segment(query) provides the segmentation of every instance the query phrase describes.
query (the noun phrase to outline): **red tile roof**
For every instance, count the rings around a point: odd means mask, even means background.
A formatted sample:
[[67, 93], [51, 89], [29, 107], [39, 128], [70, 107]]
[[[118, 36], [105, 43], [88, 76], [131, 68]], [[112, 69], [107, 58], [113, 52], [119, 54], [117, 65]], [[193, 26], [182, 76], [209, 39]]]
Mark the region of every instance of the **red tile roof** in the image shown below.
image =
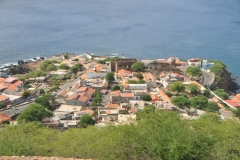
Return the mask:
[[86, 73], [92, 73], [96, 71], [93, 70], [87, 70]]
[[1, 102], [8, 99], [10, 97], [8, 97], [4, 95], [0, 95], [0, 102]]
[[123, 93], [122, 92], [121, 97], [128, 97], [126, 98], [134, 97], [134, 93]]
[[88, 88], [89, 87], [81, 87], [75, 92], [86, 92]]
[[136, 109], [134, 108], [132, 108], [128, 111], [131, 113], [135, 113], [136, 111]]
[[18, 89], [18, 87], [13, 84], [8, 84], [8, 90], [13, 91], [19, 90]]
[[67, 90], [63, 90], [58, 94], [64, 96], [69, 92]]
[[76, 99], [80, 96], [77, 94], [73, 94], [69, 96], [68, 96], [66, 100], [69, 100]]
[[11, 84], [15, 84], [13, 85], [18, 86], [22, 84], [23, 82], [19, 80], [15, 81]]
[[102, 89], [101, 92], [102, 94], [106, 94], [107, 92], [107, 90], [106, 89]]
[[0, 83], [0, 90], [6, 89], [8, 87], [5, 85]]
[[0, 113], [0, 124], [4, 121], [10, 121], [12, 119], [10, 117], [3, 113]]
[[81, 94], [78, 99], [79, 101], [86, 102], [89, 98], [85, 96], [81, 96]]
[[4, 82], [5, 80], [5, 78], [0, 77], [0, 83]]
[[80, 87], [77, 83], [73, 85], [72, 88], [73, 89], [74, 88], [78, 89]]
[[95, 91], [96, 90], [92, 88], [88, 88], [86, 92], [91, 95], [93, 95]]
[[79, 93], [80, 96], [84, 96], [90, 98], [92, 96], [90, 94], [86, 92]]
[[120, 91], [118, 90], [116, 91], [112, 91], [111, 90], [110, 95], [114, 96], [112, 95], [116, 96], [120, 96]]
[[107, 108], [119, 108], [121, 106], [118, 104], [108, 104], [104, 107]]
[[11, 83], [17, 79], [13, 77], [10, 77], [4, 80], [6, 81], [3, 82], [7, 83]]
[[225, 100], [225, 102], [226, 102], [232, 106], [235, 107], [240, 107], [240, 105], [237, 103], [231, 100]]

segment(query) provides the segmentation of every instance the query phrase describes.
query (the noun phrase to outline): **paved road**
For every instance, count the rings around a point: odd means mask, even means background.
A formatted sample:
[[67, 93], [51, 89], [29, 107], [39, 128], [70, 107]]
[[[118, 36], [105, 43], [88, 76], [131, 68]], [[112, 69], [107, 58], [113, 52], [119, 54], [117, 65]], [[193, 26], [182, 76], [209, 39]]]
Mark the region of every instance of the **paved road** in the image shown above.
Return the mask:
[[12, 109], [8, 109], [1, 112], [0, 113], [3, 113], [11, 117], [15, 115], [15, 114], [19, 114], [20, 113], [26, 108], [27, 108], [28, 105], [34, 102], [28, 103], [25, 102], [25, 103], [20, 106], [13, 107]]
[[207, 71], [202, 69], [203, 76], [202, 77], [203, 82], [201, 83], [204, 85], [210, 85], [208, 84], [214, 80], [214, 78], [213, 74]]
[[75, 80], [68, 82], [63, 85], [59, 87], [61, 89], [56, 93], [58, 93], [63, 90], [68, 90], [70, 86], [73, 86], [75, 82], [76, 83], [80, 81], [80, 77], [85, 71], [81, 72], [80, 71], [80, 75], [79, 73], [77, 77]]

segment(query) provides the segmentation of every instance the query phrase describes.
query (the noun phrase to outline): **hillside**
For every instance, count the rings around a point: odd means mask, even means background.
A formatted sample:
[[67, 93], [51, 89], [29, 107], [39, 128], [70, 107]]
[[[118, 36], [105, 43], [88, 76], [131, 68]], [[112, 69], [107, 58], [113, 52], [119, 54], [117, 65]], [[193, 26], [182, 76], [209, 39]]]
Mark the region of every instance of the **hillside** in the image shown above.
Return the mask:
[[138, 113], [137, 118], [137, 123], [127, 125], [111, 126], [99, 128], [94, 127], [70, 129], [63, 132], [46, 128], [39, 123], [30, 123], [2, 128], [0, 135], [0, 155], [3, 156], [45, 156], [50, 157], [54, 156], [58, 157], [94, 159], [167, 159], [185, 160], [196, 159], [240, 159], [240, 149], [239, 145], [240, 139], [239, 135], [240, 129], [240, 124], [234, 120], [221, 120], [216, 114], [207, 114], [196, 120], [189, 120], [181, 119], [174, 111], [158, 111], [154, 112], [149, 110]]

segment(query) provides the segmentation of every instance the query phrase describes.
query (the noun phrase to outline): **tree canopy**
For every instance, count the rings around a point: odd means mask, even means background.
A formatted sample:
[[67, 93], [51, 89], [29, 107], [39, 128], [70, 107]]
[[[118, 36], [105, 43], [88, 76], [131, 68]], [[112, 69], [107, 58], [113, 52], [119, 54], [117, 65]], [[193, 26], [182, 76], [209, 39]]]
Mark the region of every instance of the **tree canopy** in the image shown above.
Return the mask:
[[214, 92], [216, 95], [225, 100], [229, 98], [228, 94], [222, 89], [216, 89]]
[[110, 125], [105, 127], [95, 127], [89, 126], [86, 128], [79, 128], [69, 129], [64, 132], [44, 127], [39, 123], [34, 122], [30, 123], [7, 126], [0, 131], [0, 155], [5, 156], [19, 155], [30, 156], [37, 155], [51, 157], [59, 157], [106, 160], [107, 159], [111, 160], [120, 159], [126, 160], [139, 159], [158, 159], [169, 160], [167, 159], [188, 160], [195, 159], [197, 160], [240, 159], [239, 152], [240, 148], [239, 144], [240, 140], [239, 134], [240, 130], [240, 124], [235, 120], [220, 120], [219, 115], [206, 113], [198, 119], [190, 121], [180, 118], [175, 111], [158, 111], [148, 113], [144, 112], [139, 113], [137, 123], [131, 123], [123, 125], [114, 126]]
[[142, 62], [136, 62], [131, 65], [131, 69], [135, 72], [141, 72], [145, 70], [145, 68], [146, 68]]
[[180, 108], [184, 109], [185, 108], [189, 108], [190, 107], [190, 103], [189, 99], [183, 96], [175, 96], [177, 97], [173, 97], [171, 101], [172, 103]]
[[89, 125], [94, 125], [95, 123], [95, 122], [89, 114], [86, 114], [80, 117], [79, 125], [84, 128], [85, 128]]
[[208, 112], [214, 112], [219, 110], [219, 107], [217, 103], [213, 102], [208, 102], [206, 110]]
[[138, 72], [138, 73], [133, 76], [137, 77], [140, 81], [141, 80], [144, 78], [142, 74], [143, 73]]
[[26, 98], [30, 96], [31, 94], [31, 92], [27, 90], [25, 90], [22, 95], [23, 98]]
[[170, 90], [175, 92], [179, 92], [177, 93], [184, 91], [185, 89], [185, 88], [181, 81], [175, 81], [177, 82], [173, 82], [170, 86]]
[[201, 71], [200, 67], [194, 66], [189, 66], [191, 67], [187, 67], [186, 71], [185, 71], [187, 75], [191, 76], [192, 77], [200, 77], [202, 75], [202, 71]]
[[58, 67], [58, 69], [63, 69], [64, 70], [69, 69], [69, 66], [66, 64], [60, 64]]
[[40, 69], [44, 71], [50, 71], [55, 69], [55, 67], [53, 63], [54, 62], [50, 60], [46, 60], [42, 62], [40, 66]]
[[45, 109], [42, 105], [38, 104], [30, 104], [18, 117], [18, 121], [21, 122], [28, 122], [37, 121], [41, 121], [44, 119], [42, 118], [48, 117], [52, 117], [53, 115], [53, 113], [52, 112]]
[[50, 94], [46, 94], [42, 95], [42, 96], [35, 99], [34, 102], [41, 105], [49, 110], [54, 110], [55, 108], [56, 101], [55, 100], [55, 96], [54, 96]]
[[110, 82], [114, 81], [115, 80], [114, 75], [114, 73], [112, 72], [108, 72], [106, 76], [105, 77], [106, 80]]
[[144, 94], [146, 95], [141, 95], [141, 99], [144, 101], [151, 101], [152, 99], [150, 95], [148, 94]]
[[212, 72], [217, 76], [219, 76], [223, 71], [226, 67], [227, 66], [220, 61], [214, 61], [213, 60], [214, 64], [210, 69], [211, 73]]
[[113, 85], [111, 89], [111, 91], [121, 90], [120, 86], [118, 85]]
[[207, 107], [208, 103], [208, 98], [202, 95], [198, 95], [198, 96], [192, 98], [191, 101], [191, 105], [195, 108], [203, 110]]
[[186, 88], [192, 95], [196, 95], [200, 93], [201, 91], [199, 86], [195, 84], [191, 83], [192, 84], [188, 84], [186, 87]]

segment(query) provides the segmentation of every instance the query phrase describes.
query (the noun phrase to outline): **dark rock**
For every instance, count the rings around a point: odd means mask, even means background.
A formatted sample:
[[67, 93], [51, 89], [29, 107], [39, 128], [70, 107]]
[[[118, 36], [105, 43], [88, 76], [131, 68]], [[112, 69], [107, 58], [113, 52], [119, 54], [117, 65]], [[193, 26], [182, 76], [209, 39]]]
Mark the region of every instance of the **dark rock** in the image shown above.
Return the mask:
[[18, 65], [23, 65], [25, 62], [22, 60], [18, 60]]

